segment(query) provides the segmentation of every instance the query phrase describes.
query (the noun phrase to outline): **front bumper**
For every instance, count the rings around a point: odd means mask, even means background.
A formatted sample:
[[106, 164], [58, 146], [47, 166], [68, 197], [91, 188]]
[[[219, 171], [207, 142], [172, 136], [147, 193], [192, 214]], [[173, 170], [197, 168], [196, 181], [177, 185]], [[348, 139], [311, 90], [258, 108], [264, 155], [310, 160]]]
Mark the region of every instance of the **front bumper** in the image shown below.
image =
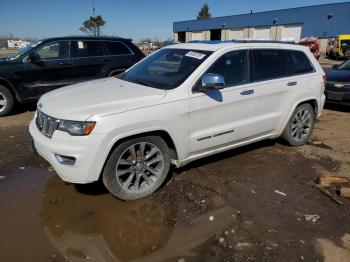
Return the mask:
[[342, 104], [346, 105], [350, 105], [350, 92], [343, 92], [341, 91], [337, 92], [326, 90], [325, 89], [326, 101], [329, 103]]
[[[77, 183], [81, 184], [90, 183], [98, 180], [100, 174], [105, 160], [104, 158], [105, 154], [103, 148], [108, 148], [103, 143], [105, 136], [102, 134], [91, 134], [88, 136], [72, 136], [67, 133], [57, 130], [54, 133], [51, 139], [43, 135], [38, 129], [33, 119], [29, 126], [29, 131], [30, 135], [29, 140], [31, 149], [47, 160], [53, 167], [62, 180], [73, 183]], [[60, 163], [60, 162], [56, 155], [66, 156], [75, 158], [74, 164], [70, 165]]]

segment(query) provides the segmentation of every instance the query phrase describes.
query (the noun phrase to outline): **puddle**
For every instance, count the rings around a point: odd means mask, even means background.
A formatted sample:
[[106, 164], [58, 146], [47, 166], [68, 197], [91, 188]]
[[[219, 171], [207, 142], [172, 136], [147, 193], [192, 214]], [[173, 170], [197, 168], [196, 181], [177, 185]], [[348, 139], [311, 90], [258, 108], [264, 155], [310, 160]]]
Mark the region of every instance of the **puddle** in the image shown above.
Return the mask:
[[[1, 230], [0, 245], [3, 250], [0, 255], [1, 261], [135, 261], [176, 261], [182, 257], [197, 257], [201, 254], [196, 248], [201, 246], [209, 239], [229, 225], [231, 215], [230, 210], [221, 206], [214, 210], [206, 211], [192, 218], [190, 225], [175, 226], [177, 217], [182, 216], [184, 212], [181, 206], [160, 204], [156, 197], [152, 197], [138, 201], [126, 202], [114, 198], [101, 187], [94, 185], [82, 185], [78, 186], [65, 183], [52, 173], [40, 169], [28, 167], [13, 174], [9, 174], [7, 179], [0, 183], [0, 226]], [[210, 216], [215, 217], [214, 221], [209, 221]]]

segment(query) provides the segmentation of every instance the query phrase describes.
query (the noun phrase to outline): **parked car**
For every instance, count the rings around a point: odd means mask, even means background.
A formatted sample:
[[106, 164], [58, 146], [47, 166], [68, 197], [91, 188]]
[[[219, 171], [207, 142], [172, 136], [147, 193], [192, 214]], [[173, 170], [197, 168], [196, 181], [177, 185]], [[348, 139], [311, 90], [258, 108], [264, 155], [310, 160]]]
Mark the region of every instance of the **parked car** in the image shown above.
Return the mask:
[[337, 60], [345, 58], [350, 58], [350, 35], [339, 35], [330, 43], [328, 43], [329, 48], [328, 46], [326, 53], [327, 56], [337, 59]]
[[307, 46], [313, 54], [317, 60], [320, 58], [320, 54], [319, 47], [320, 42], [319, 39], [311, 38], [307, 38], [309, 39], [302, 39], [304, 40], [300, 41], [300, 45]]
[[326, 77], [327, 80], [325, 89], [326, 98], [327, 102], [341, 104], [350, 105], [350, 59], [341, 64], [333, 66], [332, 70], [328, 71]]
[[22, 49], [17, 53], [6, 58], [0, 59], [0, 116], [7, 115], [13, 108], [16, 102], [24, 102], [36, 100], [43, 94], [54, 89], [79, 82], [119, 74], [143, 58], [144, 54], [128, 39], [109, 37], [94, 37], [80, 36], [78, 37], [63, 37], [51, 38], [39, 41]]
[[180, 167], [200, 158], [265, 139], [272, 139], [282, 136], [291, 146], [299, 146], [305, 144], [311, 136], [315, 121], [320, 115], [325, 101], [324, 88], [324, 72], [317, 61], [306, 47], [290, 44], [239, 41], [228, 43], [196, 43], [178, 44], [161, 49], [132, 67], [118, 78], [110, 78], [88, 82], [66, 87], [46, 94], [39, 99], [37, 112], [29, 127], [32, 138], [32, 149], [48, 160], [63, 180], [75, 183], [88, 183], [98, 180], [101, 176], [106, 187], [116, 197], [126, 200], [138, 199], [149, 195], [159, 188], [166, 179], [171, 164]]

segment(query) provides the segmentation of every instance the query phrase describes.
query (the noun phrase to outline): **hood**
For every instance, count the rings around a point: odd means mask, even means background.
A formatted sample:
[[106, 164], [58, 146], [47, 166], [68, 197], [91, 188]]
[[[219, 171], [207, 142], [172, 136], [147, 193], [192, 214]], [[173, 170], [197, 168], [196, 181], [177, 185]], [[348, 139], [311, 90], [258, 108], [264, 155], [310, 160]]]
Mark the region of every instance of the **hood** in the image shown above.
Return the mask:
[[350, 82], [350, 70], [331, 70], [327, 72], [326, 77], [328, 81], [339, 82]]
[[50, 92], [41, 97], [38, 103], [39, 108], [45, 113], [53, 117], [60, 119], [83, 121], [93, 115], [103, 116], [111, 114], [124, 112], [128, 110], [149, 106], [154, 104], [162, 99], [166, 95], [166, 91], [121, 80], [114, 77], [101, 79], [77, 84], [61, 88]]

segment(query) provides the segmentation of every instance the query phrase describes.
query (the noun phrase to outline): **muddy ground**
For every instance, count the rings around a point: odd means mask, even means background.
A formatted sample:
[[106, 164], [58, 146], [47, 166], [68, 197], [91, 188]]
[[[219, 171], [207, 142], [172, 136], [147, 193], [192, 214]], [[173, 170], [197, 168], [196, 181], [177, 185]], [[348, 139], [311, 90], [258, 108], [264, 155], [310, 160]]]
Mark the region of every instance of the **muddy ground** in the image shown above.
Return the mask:
[[[0, 261], [196, 261], [350, 261], [350, 204], [338, 205], [317, 189], [309, 185], [321, 174], [350, 176], [350, 108], [329, 106], [323, 113], [314, 131], [312, 144], [297, 148], [287, 146], [280, 140], [265, 141], [194, 162], [185, 168], [173, 170], [172, 177], [166, 185], [152, 196], [143, 200], [130, 202], [119, 201], [110, 195], [100, 183], [79, 186], [66, 183], [59, 179], [48, 163], [39, 157], [32, 156], [27, 149], [26, 135], [28, 123], [33, 116], [34, 105], [17, 110], [14, 115], [0, 119]], [[304, 215], [319, 215], [320, 219], [314, 222], [306, 221]]]

